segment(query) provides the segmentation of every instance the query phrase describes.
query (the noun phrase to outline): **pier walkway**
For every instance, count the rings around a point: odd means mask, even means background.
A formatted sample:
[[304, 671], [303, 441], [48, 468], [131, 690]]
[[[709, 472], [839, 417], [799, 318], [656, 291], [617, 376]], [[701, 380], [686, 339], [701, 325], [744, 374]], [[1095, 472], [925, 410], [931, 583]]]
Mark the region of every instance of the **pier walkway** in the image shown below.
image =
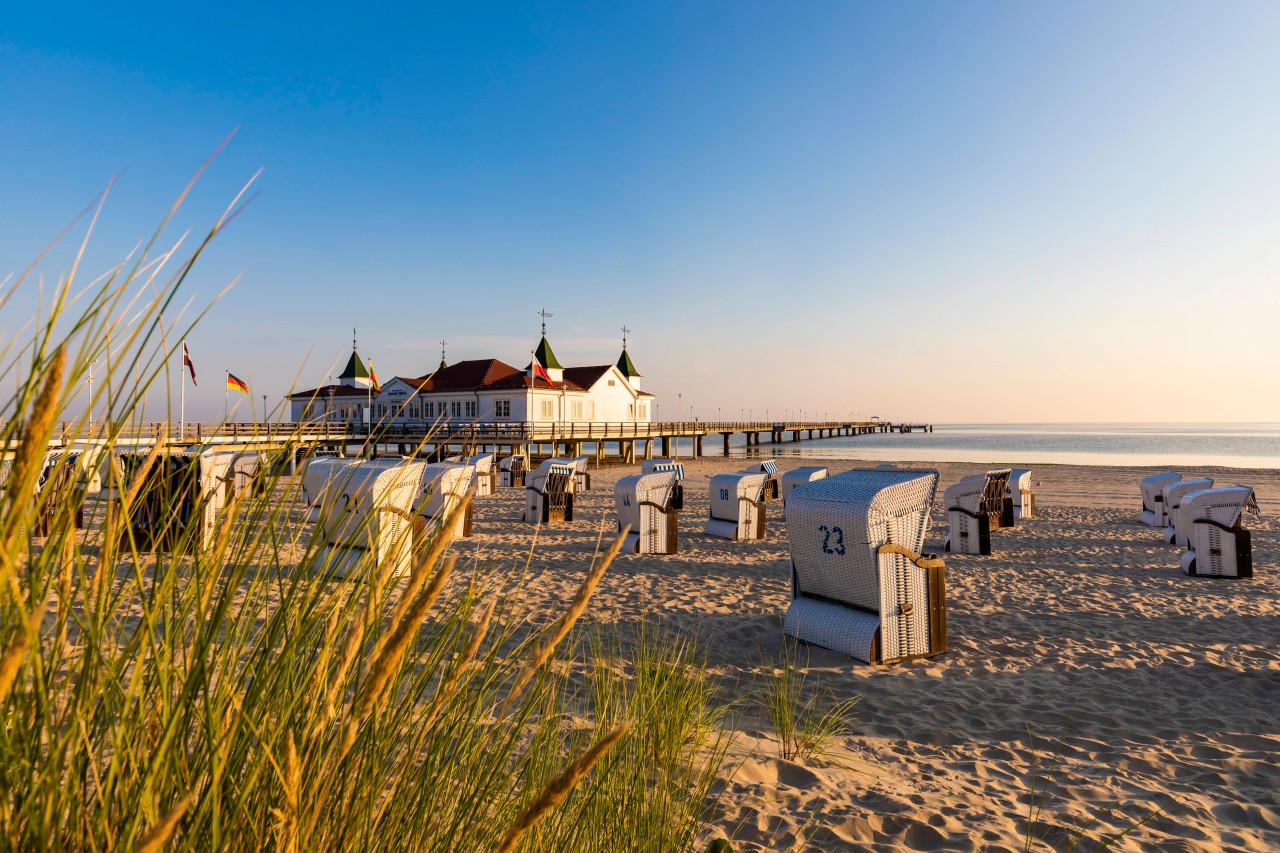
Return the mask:
[[694, 457], [703, 455], [704, 441], [720, 437], [727, 456], [732, 436], [743, 434], [748, 446], [874, 433], [932, 431], [932, 425], [868, 421], [694, 421], [674, 422], [528, 422], [512, 423], [441, 421], [435, 423], [403, 421], [373, 424], [372, 432], [365, 424], [336, 422], [289, 423], [191, 422], [183, 429], [171, 422], [93, 423], [64, 423], [55, 430], [51, 448], [77, 443], [109, 441], [113, 446], [149, 446], [158, 441], [174, 447], [195, 444], [222, 444], [253, 448], [293, 448], [300, 451], [335, 450], [343, 455], [365, 453], [378, 445], [395, 445], [405, 454], [437, 455], [451, 452], [542, 455], [582, 455], [584, 446], [593, 444], [597, 458], [604, 459], [611, 444], [624, 462], [672, 454], [676, 439], [691, 440]]

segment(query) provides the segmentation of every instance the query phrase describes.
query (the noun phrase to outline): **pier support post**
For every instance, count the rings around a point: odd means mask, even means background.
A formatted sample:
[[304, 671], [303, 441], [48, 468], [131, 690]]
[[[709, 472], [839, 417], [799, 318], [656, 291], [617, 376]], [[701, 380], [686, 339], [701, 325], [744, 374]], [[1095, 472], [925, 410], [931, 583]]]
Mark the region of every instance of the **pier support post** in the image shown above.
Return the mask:
[[730, 444], [730, 432], [722, 433], [723, 440], [723, 444], [724, 456], [727, 457], [729, 456]]
[[662, 457], [670, 458], [670, 440], [668, 436], [660, 436], [660, 448]]
[[695, 435], [693, 438], [693, 458], [700, 458], [703, 454], [703, 435]]

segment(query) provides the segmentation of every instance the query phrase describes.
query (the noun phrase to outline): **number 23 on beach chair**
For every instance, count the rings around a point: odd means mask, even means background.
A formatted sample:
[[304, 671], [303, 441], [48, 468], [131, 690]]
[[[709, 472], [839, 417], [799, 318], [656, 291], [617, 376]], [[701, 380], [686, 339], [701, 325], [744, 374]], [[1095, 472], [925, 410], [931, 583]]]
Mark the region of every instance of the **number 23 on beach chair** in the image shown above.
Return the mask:
[[939, 474], [933, 470], [854, 470], [799, 486], [789, 496], [785, 514], [792, 561], [792, 599], [783, 623], [786, 635], [877, 665], [939, 654], [947, 649], [944, 561], [921, 552]]

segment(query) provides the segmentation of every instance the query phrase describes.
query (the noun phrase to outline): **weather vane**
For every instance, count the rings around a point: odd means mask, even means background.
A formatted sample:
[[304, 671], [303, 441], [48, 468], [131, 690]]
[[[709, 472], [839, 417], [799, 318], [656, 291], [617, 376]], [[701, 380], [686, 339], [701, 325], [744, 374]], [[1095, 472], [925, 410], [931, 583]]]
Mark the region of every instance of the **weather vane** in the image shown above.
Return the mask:
[[546, 320], [554, 316], [554, 315], [542, 309], [539, 313], [542, 318], [541, 330], [544, 337], [546, 333]]
[[440, 342], [442, 348], [441, 352], [442, 356], [442, 361], [444, 361], [445, 357], [447, 341], [443, 339]]
[[353, 350], [354, 352], [357, 348], [356, 327], [353, 327]]
[[623, 334], [623, 349], [626, 350], [627, 346], [627, 336], [631, 330], [624, 325], [621, 330]]

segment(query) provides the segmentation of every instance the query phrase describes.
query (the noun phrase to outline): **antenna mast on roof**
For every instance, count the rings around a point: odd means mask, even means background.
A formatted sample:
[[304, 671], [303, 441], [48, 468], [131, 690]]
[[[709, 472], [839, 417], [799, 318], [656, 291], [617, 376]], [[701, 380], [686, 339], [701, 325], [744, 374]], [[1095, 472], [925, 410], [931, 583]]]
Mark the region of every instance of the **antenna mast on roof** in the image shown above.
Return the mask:
[[542, 318], [541, 331], [542, 334], [545, 338], [546, 330], [546, 320], [554, 316], [554, 315], [542, 309], [539, 313]]
[[623, 334], [622, 344], [624, 351], [627, 349], [627, 336], [631, 330], [624, 325], [621, 330]]

